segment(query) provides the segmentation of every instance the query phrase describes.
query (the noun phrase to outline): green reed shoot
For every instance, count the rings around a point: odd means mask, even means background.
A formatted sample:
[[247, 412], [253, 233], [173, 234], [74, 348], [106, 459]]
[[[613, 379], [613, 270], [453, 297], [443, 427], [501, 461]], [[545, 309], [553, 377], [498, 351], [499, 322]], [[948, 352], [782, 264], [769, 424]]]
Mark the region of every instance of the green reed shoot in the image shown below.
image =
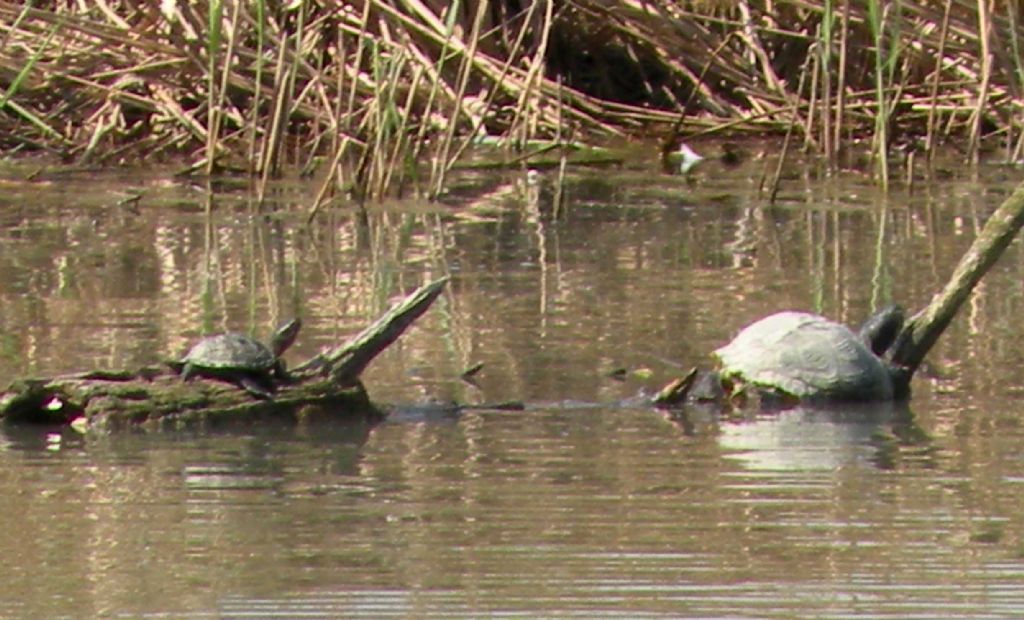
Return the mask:
[[875, 130], [873, 144], [873, 154], [877, 157], [879, 177], [883, 190], [888, 188], [889, 171], [888, 166], [888, 104], [886, 96], [886, 75], [885, 68], [888, 64], [884, 42], [886, 11], [881, 5], [881, 0], [868, 0], [868, 15], [874, 46], [874, 70], [876, 102]]
[[17, 94], [22, 85], [31, 73], [44, 52], [48, 47], [63, 24], [63, 18], [52, 24], [45, 38], [35, 49], [33, 53], [21, 67], [18, 73], [6, 90], [0, 96], [0, 109], [9, 108], [45, 134], [64, 143], [65, 138], [33, 112], [13, 101], [13, 97]]
[[[833, 126], [833, 135], [830, 142], [832, 155], [836, 160], [841, 143], [842, 133], [846, 122], [845, 115], [846, 93], [846, 81], [848, 58], [848, 44], [850, 36], [849, 26], [850, 0], [843, 0], [843, 6], [841, 18], [837, 82], [836, 87], [835, 120]], [[836, 162], [832, 162], [833, 167]]]
[[[207, 116], [206, 175], [212, 174], [216, 157], [218, 132], [220, 121], [220, 111], [219, 86], [217, 61], [221, 46], [223, 11], [223, 5], [221, 0], [211, 0], [208, 6], [207, 41]], [[226, 61], [224, 70], [228, 70]]]
[[835, 16], [835, 9], [833, 0], [825, 0], [821, 24], [821, 33], [819, 49], [820, 53], [821, 89], [822, 148], [831, 169], [836, 165], [835, 154], [832, 139], [832, 98], [833, 88], [832, 81], [833, 59]]

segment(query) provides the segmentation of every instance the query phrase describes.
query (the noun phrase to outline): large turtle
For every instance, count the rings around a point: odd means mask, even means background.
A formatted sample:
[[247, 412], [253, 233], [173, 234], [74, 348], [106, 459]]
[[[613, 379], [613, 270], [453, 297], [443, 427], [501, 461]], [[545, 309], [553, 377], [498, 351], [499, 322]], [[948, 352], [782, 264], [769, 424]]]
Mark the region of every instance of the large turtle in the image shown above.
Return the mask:
[[869, 318], [858, 335], [840, 324], [815, 314], [788, 311], [771, 315], [744, 328], [730, 343], [714, 352], [720, 364], [720, 376], [723, 383], [736, 389], [748, 386], [798, 400], [825, 401], [855, 401], [888, 400], [906, 397], [908, 389], [906, 373], [889, 363], [884, 357], [902, 327], [904, 312], [897, 306], [889, 306]]
[[301, 327], [301, 321], [297, 318], [280, 326], [274, 333], [269, 347], [251, 337], [236, 333], [227, 333], [207, 337], [196, 343], [180, 361], [175, 363], [185, 381], [195, 376], [200, 376], [224, 380], [237, 384], [255, 397], [269, 399], [273, 397], [277, 382], [287, 379], [284, 364], [280, 357], [293, 343]]

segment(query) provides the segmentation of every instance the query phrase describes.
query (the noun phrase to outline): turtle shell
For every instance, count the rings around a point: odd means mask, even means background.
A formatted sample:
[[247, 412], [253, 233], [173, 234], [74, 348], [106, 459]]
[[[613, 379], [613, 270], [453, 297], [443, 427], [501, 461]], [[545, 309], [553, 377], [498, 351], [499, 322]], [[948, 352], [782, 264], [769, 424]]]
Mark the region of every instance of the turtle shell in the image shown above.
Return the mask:
[[723, 378], [780, 391], [803, 400], [861, 401], [894, 399], [893, 376], [885, 362], [871, 352], [857, 335], [845, 326], [817, 315], [798, 312], [781, 312], [762, 319], [745, 328], [727, 345], [714, 352], [720, 363]]
[[215, 370], [233, 370], [257, 372], [268, 371], [275, 367], [277, 360], [271, 350], [262, 343], [250, 337], [235, 333], [227, 333], [206, 338], [195, 344], [181, 361], [199, 368]]

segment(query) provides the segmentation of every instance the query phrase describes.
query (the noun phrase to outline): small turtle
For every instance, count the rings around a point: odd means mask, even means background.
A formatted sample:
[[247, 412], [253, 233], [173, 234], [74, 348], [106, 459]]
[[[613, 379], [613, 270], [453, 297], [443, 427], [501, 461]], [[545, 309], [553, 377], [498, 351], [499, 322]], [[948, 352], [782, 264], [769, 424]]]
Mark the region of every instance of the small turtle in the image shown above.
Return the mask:
[[714, 352], [720, 363], [721, 377], [728, 382], [754, 386], [801, 400], [852, 401], [891, 400], [907, 395], [909, 376], [883, 358], [902, 328], [903, 312], [898, 306], [889, 306], [867, 320], [859, 335], [842, 325], [817, 315], [799, 312], [781, 312], [762, 319], [745, 328], [727, 345]]
[[301, 320], [296, 318], [280, 326], [273, 335], [269, 347], [251, 337], [236, 333], [225, 333], [204, 338], [195, 344], [182, 359], [174, 364], [185, 381], [197, 376], [219, 379], [235, 383], [255, 397], [269, 399], [273, 397], [277, 382], [287, 380], [284, 364], [280, 357], [293, 343], [301, 327]]

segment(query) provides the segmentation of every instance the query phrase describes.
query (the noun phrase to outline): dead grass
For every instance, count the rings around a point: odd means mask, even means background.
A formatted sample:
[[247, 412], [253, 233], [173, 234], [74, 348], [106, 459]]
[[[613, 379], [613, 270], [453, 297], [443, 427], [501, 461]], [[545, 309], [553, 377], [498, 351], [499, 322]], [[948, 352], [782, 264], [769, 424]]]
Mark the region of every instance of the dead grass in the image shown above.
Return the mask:
[[723, 132], [800, 132], [805, 148], [823, 153], [835, 164], [853, 140], [872, 136], [882, 179], [886, 178], [886, 154], [910, 144], [929, 152], [943, 143], [962, 144], [966, 160], [976, 161], [982, 148], [1003, 148], [1008, 159], [1020, 160], [1024, 143], [1021, 109], [1024, 80], [1018, 4], [959, 0], [903, 2], [697, 2], [585, 0], [451, 3], [427, 0], [268, 3], [225, 0], [206, 3], [79, 0], [74, 3], [0, 3], [0, 144], [7, 153], [45, 152], [74, 163], [115, 165], [184, 157], [192, 171], [242, 170], [265, 181], [289, 166], [321, 174], [321, 203], [342, 192], [369, 199], [412, 185], [431, 196], [443, 191], [451, 165], [485, 134], [518, 149], [537, 139], [588, 140], [614, 135], [678, 133], [693, 136]]

